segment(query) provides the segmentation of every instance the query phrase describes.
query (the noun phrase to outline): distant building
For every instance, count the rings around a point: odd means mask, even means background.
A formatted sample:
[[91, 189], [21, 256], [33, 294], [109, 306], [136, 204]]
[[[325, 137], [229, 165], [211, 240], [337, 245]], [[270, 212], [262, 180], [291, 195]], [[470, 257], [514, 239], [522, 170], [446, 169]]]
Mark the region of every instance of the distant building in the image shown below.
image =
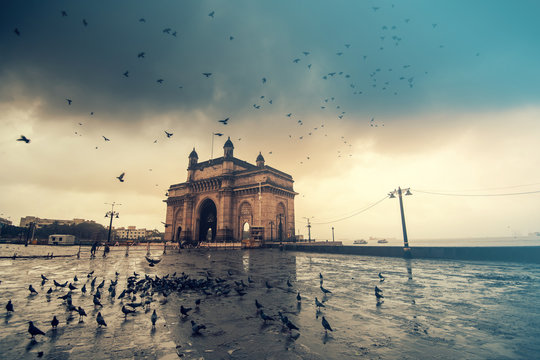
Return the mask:
[[145, 228], [139, 229], [136, 228], [136, 226], [129, 226], [126, 228], [122, 227], [114, 229], [115, 234], [115, 238], [118, 240], [135, 240], [146, 239], [148, 232]]
[[36, 228], [41, 228], [56, 223], [59, 225], [76, 225], [87, 222], [90, 223], [95, 223], [95, 221], [82, 219], [63, 220], [57, 219], [48, 219], [40, 218], [32, 216], [27, 216], [20, 219], [20, 227], [28, 227], [30, 223], [35, 223]]
[[59, 234], [49, 235], [48, 245], [70, 245], [75, 243], [75, 236], [73, 235]]
[[219, 158], [198, 163], [198, 156], [194, 149], [189, 156], [189, 160], [187, 181], [170, 186], [168, 193], [165, 232], [165, 241], [171, 241], [187, 243], [197, 243], [203, 241], [238, 241], [250, 236], [263, 240], [293, 239], [295, 235], [294, 198], [297, 193], [293, 190], [293, 176], [266, 165], [262, 153], [257, 156], [255, 165], [233, 157], [234, 146], [229, 137], [224, 146], [224, 156]]
[[9, 220], [4, 218], [0, 217], [0, 224], [5, 225], [12, 225], [12, 221]]

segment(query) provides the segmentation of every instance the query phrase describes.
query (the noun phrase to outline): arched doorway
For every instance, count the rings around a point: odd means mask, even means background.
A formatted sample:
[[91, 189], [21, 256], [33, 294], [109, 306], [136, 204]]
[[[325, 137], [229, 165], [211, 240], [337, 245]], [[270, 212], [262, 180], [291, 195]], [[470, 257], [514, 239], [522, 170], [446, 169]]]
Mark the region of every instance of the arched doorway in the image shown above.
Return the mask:
[[245, 222], [242, 228], [242, 240], [245, 240], [250, 239], [250, 226], [248, 222]]
[[286, 214], [286, 210], [284, 204], [280, 202], [277, 207], [276, 210], [276, 236], [279, 241], [281, 241], [285, 239], [285, 227], [287, 223]]
[[[199, 242], [205, 242], [209, 240], [213, 242], [216, 236], [217, 215], [217, 211], [215, 203], [211, 199], [207, 199], [203, 201], [200, 207], [199, 214]], [[211, 230], [211, 239], [207, 239], [210, 228]]]

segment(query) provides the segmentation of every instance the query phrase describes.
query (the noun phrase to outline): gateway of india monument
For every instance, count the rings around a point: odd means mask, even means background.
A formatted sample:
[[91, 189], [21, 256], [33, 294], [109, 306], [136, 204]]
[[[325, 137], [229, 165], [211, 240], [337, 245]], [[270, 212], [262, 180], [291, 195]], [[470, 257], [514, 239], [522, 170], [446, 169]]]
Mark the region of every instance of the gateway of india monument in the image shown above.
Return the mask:
[[234, 145], [229, 138], [224, 145], [224, 156], [199, 163], [195, 148], [189, 155], [187, 182], [171, 185], [168, 192], [166, 217], [165, 240], [195, 245], [200, 242], [226, 242], [241, 241], [254, 244], [272, 240], [277, 241], [290, 239], [295, 236], [294, 198], [297, 194], [293, 189], [293, 180], [292, 176], [266, 165], [263, 157], [259, 152], [254, 165], [233, 156]]

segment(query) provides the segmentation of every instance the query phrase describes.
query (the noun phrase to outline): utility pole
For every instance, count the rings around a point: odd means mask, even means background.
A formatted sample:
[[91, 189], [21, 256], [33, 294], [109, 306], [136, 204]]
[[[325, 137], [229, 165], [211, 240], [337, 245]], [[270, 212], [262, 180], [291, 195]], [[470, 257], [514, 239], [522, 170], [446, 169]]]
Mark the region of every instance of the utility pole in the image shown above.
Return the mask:
[[308, 236], [308, 242], [311, 242], [311, 238], [310, 231], [311, 228], [310, 219], [314, 217], [305, 217], [303, 218], [307, 220]]
[[104, 204], [111, 205], [111, 210], [106, 213], [105, 217], [110, 217], [110, 223], [109, 227], [107, 243], [110, 244], [111, 236], [113, 217], [119, 218], [119, 213], [114, 211], [114, 206], [117, 205], [123, 205], [121, 204], [117, 204], [114, 202], [111, 204], [110, 203], [106, 203]]
[[[402, 196], [402, 190], [399, 186], [398, 189], [393, 191], [389, 193], [389, 197], [391, 198], [395, 198], [395, 194], [397, 193], [399, 198], [400, 210], [401, 215], [402, 227], [404, 242], [404, 249], [408, 251], [409, 247], [409, 244], [407, 234], [406, 225], [405, 221], [403, 205]], [[405, 195], [408, 196], [413, 194], [410, 192], [410, 188], [407, 188], [406, 191]]]
[[334, 227], [332, 227], [332, 240], [334, 243]]

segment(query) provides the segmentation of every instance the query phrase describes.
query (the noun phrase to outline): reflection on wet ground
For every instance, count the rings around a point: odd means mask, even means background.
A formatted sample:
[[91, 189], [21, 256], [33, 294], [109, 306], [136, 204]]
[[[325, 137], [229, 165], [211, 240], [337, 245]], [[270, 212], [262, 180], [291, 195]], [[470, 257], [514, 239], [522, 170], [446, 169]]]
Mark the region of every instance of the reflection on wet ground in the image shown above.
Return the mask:
[[[486, 262], [418, 260], [340, 255], [310, 254], [272, 250], [182, 250], [181, 255], [174, 251], [152, 250], [152, 257], [163, 259], [154, 268], [144, 259], [145, 249], [130, 252], [127, 258], [123, 250], [114, 249], [108, 256], [89, 259], [89, 249], [83, 249], [81, 258], [25, 259], [0, 259], [0, 301], [2, 305], [2, 331], [0, 335], [1, 359], [37, 358], [41, 351], [44, 359], [141, 359], [344, 359], [348, 358], [423, 359], [530, 359], [539, 357], [540, 317], [540, 265]], [[154, 278], [169, 275], [168, 281], [186, 274], [202, 283], [209, 276], [213, 286], [175, 291], [166, 297], [155, 292], [148, 310], [138, 307], [136, 313], [125, 316], [120, 309], [130, 300], [117, 298], [134, 272]], [[78, 250], [74, 247], [20, 246], [2, 244], [0, 255], [73, 254]], [[60, 297], [68, 293], [69, 289], [54, 286], [53, 279], [60, 283], [67, 281], [75, 285], [72, 296], [73, 305], [83, 307], [88, 315], [81, 323], [77, 312], [70, 313]], [[27, 331], [29, 319], [47, 334], [32, 341]], [[103, 307], [93, 306], [93, 294], [104, 279], [106, 284], [100, 290]], [[290, 331], [280, 322], [279, 311], [300, 329]], [[275, 319], [265, 323], [258, 314], [255, 299], [262, 305], [264, 313]], [[109, 295], [110, 280], [116, 279], [115, 272], [119, 273], [115, 298]], [[206, 325], [199, 335], [193, 335], [191, 321]], [[326, 335], [321, 324], [323, 315], [334, 330]], [[100, 311], [108, 326], [99, 328], [95, 319]], [[60, 321], [57, 331], [52, 331], [50, 322], [55, 314]], [[180, 305], [192, 308], [188, 316], [180, 316]], [[4, 306], [11, 298], [15, 312], [8, 314]], [[323, 275], [323, 287], [333, 292], [325, 295], [320, 288], [319, 272]], [[152, 329], [151, 314], [155, 308], [158, 316], [156, 327]], [[384, 297], [378, 302], [375, 296], [375, 286], [381, 289]], [[315, 297], [325, 305], [318, 314], [315, 305]], [[241, 296], [235, 289], [243, 286], [240, 281], [245, 283], [245, 295]], [[29, 284], [39, 292], [30, 296]], [[301, 304], [296, 301], [297, 291], [302, 295]], [[49, 279], [42, 286], [41, 273]], [[144, 301], [139, 292], [135, 301]], [[93, 291], [90, 283], [97, 276]], [[379, 271], [386, 279], [380, 282]], [[86, 283], [87, 293], [80, 291]]]

